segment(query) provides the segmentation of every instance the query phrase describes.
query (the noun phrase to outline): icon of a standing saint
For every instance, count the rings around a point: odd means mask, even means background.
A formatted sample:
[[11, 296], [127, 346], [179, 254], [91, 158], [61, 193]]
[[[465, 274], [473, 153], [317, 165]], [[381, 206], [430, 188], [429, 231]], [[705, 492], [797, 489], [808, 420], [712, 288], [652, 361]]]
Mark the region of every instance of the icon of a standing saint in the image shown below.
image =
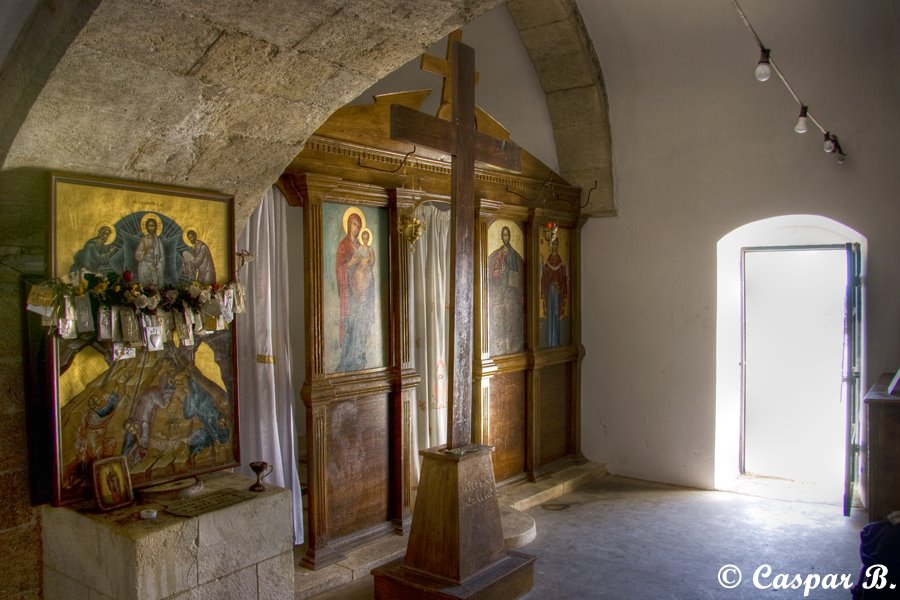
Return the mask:
[[[491, 225], [491, 229], [500, 228], [500, 245], [488, 255], [489, 297], [489, 329], [490, 349], [491, 355], [501, 355], [521, 352], [524, 348], [525, 298], [525, 263], [522, 253], [522, 233], [518, 225], [510, 221], [497, 221]], [[516, 235], [513, 237], [513, 227]]]
[[137, 265], [137, 281], [145, 288], [161, 288], [165, 282], [166, 262], [166, 256], [162, 240], [160, 238], [163, 229], [161, 219], [153, 213], [146, 213], [141, 219], [141, 230], [143, 234], [139, 241], [134, 253], [134, 258]]

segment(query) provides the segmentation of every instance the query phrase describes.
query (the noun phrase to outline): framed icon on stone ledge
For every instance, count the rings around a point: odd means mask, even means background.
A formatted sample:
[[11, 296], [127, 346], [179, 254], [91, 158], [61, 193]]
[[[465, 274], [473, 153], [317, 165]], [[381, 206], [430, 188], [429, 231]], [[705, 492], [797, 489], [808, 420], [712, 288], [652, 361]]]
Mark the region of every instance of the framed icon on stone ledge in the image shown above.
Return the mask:
[[126, 459], [122, 456], [115, 456], [94, 461], [92, 466], [94, 495], [98, 506], [101, 510], [110, 510], [131, 504], [134, 500], [134, 496], [129, 475]]
[[122, 461], [131, 486], [135, 489], [239, 465], [239, 439], [234, 327], [231, 322], [242, 301], [241, 291], [234, 283], [233, 198], [220, 194], [174, 187], [78, 176], [54, 175], [51, 180], [50, 284], [54, 298], [42, 319], [51, 332], [50, 371], [54, 429], [49, 435], [53, 440], [54, 504], [65, 505], [94, 497], [108, 497], [97, 489], [92, 466], [100, 461]]

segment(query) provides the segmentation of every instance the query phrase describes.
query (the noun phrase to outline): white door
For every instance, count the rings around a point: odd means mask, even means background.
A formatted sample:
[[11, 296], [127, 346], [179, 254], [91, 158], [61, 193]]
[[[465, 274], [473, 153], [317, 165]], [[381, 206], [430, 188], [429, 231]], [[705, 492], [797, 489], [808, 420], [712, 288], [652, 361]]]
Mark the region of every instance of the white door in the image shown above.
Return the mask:
[[848, 276], [845, 246], [745, 248], [743, 254], [744, 327], [743, 336], [743, 432], [742, 473], [825, 486], [834, 501], [841, 497], [844, 479], [847, 408], [842, 389], [844, 346], [844, 310]]

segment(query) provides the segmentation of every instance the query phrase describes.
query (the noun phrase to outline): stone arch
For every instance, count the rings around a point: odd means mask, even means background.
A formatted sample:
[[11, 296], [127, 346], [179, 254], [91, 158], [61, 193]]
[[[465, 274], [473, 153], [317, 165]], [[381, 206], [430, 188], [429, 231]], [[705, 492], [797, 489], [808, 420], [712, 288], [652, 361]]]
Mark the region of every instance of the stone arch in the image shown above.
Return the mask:
[[599, 61], [575, 0], [509, 0], [507, 6], [518, 28], [547, 98], [554, 134], [561, 174], [566, 180], [582, 189], [582, 201], [587, 202], [589, 191], [595, 188], [584, 211], [592, 216], [614, 216], [611, 137], [605, 86]]
[[[359, 0], [287, 3], [277, 0], [249, 3], [237, 0], [184, 4], [178, 0], [86, 0], [72, 3], [40, 3], [0, 72], [0, 111], [9, 116], [0, 134], [0, 163], [3, 169], [47, 168], [220, 190], [236, 196], [236, 219], [240, 225], [308, 138], [333, 111], [452, 31], [499, 4], [501, 0], [428, 0], [411, 4], [397, 0], [374, 3]], [[509, 5], [547, 94], [563, 175], [587, 191], [598, 181], [591, 205], [607, 206], [592, 214], [611, 214], [612, 185], [608, 119], [599, 66], [573, 0], [554, 0], [552, 12], [539, 0], [515, 0]], [[551, 50], [563, 46], [568, 54]]]

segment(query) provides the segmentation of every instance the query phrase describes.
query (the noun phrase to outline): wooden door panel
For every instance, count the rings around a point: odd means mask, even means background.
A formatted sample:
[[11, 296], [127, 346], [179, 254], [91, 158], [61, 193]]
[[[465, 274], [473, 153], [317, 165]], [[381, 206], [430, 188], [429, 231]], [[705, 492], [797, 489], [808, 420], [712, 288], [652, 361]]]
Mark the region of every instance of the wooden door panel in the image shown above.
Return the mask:
[[540, 462], [538, 467], [546, 465], [571, 453], [572, 426], [571, 411], [572, 397], [570, 367], [569, 362], [545, 367], [541, 372], [540, 398]]
[[388, 519], [389, 478], [389, 448], [387, 394], [380, 394], [352, 400], [336, 401], [329, 404], [327, 421], [328, 425], [327, 470], [328, 474], [328, 530], [332, 538], [338, 538], [384, 522]]
[[495, 480], [500, 481], [522, 473], [525, 467], [526, 404], [524, 371], [495, 376], [491, 381], [490, 392], [490, 445], [494, 446], [493, 460]]

